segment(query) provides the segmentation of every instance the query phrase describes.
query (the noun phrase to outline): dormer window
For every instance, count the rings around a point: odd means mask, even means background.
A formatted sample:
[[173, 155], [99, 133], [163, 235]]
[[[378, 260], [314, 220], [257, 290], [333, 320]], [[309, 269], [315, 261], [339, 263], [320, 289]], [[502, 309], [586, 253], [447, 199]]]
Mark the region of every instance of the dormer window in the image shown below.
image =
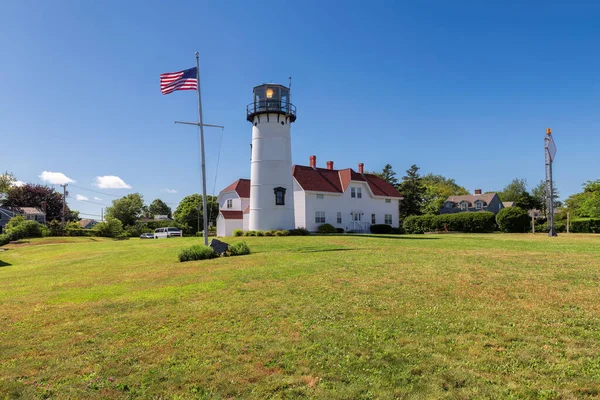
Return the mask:
[[275, 205], [285, 205], [285, 195], [286, 189], [282, 187], [278, 187], [274, 189], [275, 199]]
[[476, 201], [475, 203], [475, 207], [477, 210], [481, 210], [483, 207], [483, 202], [481, 201]]
[[454, 203], [450, 202], [446, 202], [445, 207], [445, 208], [450, 209], [454, 207]]
[[460, 204], [461, 211], [462, 210], [468, 210], [469, 204], [467, 201], [462, 201]]
[[230, 209], [233, 208], [233, 204], [232, 199], [227, 199], [226, 206], [226, 208]]

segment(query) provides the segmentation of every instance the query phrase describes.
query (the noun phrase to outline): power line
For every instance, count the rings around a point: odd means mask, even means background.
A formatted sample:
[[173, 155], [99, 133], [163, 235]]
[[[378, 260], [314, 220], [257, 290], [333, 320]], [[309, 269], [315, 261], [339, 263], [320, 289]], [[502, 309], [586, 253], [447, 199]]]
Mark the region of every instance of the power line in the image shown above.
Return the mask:
[[79, 199], [75, 197], [70, 196], [66, 196], [71, 199], [75, 199], [77, 201], [81, 201], [93, 204], [100, 205], [107, 207], [110, 207], [110, 205], [105, 204], [91, 201], [82, 199]]

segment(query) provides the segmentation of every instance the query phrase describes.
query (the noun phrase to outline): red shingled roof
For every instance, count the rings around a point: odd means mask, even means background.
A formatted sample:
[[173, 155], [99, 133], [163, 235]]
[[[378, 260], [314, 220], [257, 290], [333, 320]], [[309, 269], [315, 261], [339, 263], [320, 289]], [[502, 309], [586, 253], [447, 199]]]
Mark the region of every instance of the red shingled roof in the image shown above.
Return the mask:
[[304, 166], [295, 165], [293, 168], [293, 175], [301, 187], [307, 191], [315, 191], [337, 193], [342, 193], [346, 191], [351, 181], [361, 181], [367, 183], [374, 195], [381, 196], [399, 198], [402, 196], [393, 185], [386, 182], [378, 176], [370, 174], [360, 174], [350, 168], [342, 170], [332, 170], [321, 168], [315, 168]]
[[227, 211], [223, 210], [219, 212], [223, 215], [224, 219], [243, 219], [243, 212], [241, 211]]
[[230, 185], [220, 192], [235, 191], [240, 198], [250, 198], [250, 179], [239, 179]]

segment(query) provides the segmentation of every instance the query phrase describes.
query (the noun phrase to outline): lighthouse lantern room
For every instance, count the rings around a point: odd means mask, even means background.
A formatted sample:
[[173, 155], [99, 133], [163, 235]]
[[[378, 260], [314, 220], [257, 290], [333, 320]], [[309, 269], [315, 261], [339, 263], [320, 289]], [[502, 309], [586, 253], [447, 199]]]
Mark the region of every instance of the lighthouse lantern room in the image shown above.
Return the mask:
[[254, 87], [254, 101], [247, 106], [247, 120], [252, 123], [252, 144], [249, 230], [267, 230], [290, 229], [295, 228], [290, 126], [296, 119], [296, 110], [294, 105], [290, 103], [290, 89], [282, 85], [274, 84], [265, 84]]

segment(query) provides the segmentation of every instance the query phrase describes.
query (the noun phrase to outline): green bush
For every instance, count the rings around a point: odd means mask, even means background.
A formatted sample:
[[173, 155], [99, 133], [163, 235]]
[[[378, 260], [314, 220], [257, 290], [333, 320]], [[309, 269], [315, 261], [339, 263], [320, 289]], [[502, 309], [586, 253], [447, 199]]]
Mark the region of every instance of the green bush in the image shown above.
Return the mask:
[[102, 237], [119, 238], [125, 233], [122, 225], [121, 221], [115, 218], [111, 217], [107, 217], [105, 222], [101, 222], [95, 225], [93, 229], [94, 233], [98, 236]]
[[392, 228], [392, 232], [390, 233], [395, 234], [403, 234], [405, 233], [403, 228], [401, 227], [397, 228]]
[[570, 232], [575, 233], [600, 233], [600, 218], [580, 218], [571, 220]]
[[265, 231], [265, 236], [275, 236], [275, 231], [273, 230], [267, 230], [269, 231]]
[[305, 228], [302, 227], [290, 230], [289, 231], [289, 235], [292, 236], [303, 236], [310, 235], [310, 232]]
[[0, 234], [0, 246], [2, 246], [8, 244], [10, 241], [10, 239], [9, 235], [5, 234]]
[[183, 262], [199, 260], [210, 259], [218, 257], [211, 247], [202, 245], [195, 245], [183, 249], [180, 251], [178, 257], [180, 262]]
[[336, 233], [341, 234], [345, 233], [345, 232], [344, 228], [336, 228]]
[[257, 236], [257, 232], [253, 230], [249, 230], [244, 232], [244, 236]]
[[392, 232], [392, 226], [387, 224], [374, 224], [370, 226], [370, 232], [374, 234], [391, 234]]
[[228, 249], [231, 256], [235, 256], [244, 255], [250, 254], [250, 249], [246, 242], [239, 242], [237, 243], [232, 244], [234, 245], [230, 245]]
[[8, 236], [10, 241], [20, 240], [20, 239], [40, 237], [44, 236], [48, 234], [48, 230], [45, 226], [41, 224], [36, 221], [31, 220], [27, 220], [21, 216], [18, 216], [13, 218], [7, 223], [5, 232]]
[[502, 209], [496, 216], [496, 221], [501, 231], [508, 233], [520, 233], [527, 232], [530, 228], [530, 217], [525, 210], [518, 207], [508, 207]]
[[279, 230], [275, 231], [275, 236], [289, 236], [289, 231], [287, 230]]
[[244, 231], [241, 229], [234, 229], [233, 232], [233, 236], [237, 237], [242, 236], [244, 235]]
[[63, 232], [66, 236], [86, 236], [90, 234], [89, 230], [86, 230], [82, 228], [78, 222], [72, 221], [67, 224]]
[[474, 233], [486, 233], [493, 232], [496, 226], [494, 213], [489, 212], [462, 212], [464, 213], [434, 215], [412, 216], [407, 217], [404, 221], [403, 226], [404, 232], [412, 234], [446, 230], [455, 232]]
[[265, 236], [265, 232], [263, 231], [259, 231], [261, 230], [257, 231], [256, 232], [256, 236]]
[[336, 233], [335, 227], [332, 225], [328, 223], [327, 223], [320, 225], [318, 228], [318, 233], [324, 234], [335, 233]]
[[49, 236], [63, 236], [64, 233], [61, 222], [57, 220], [53, 220], [46, 223], [46, 227], [48, 228], [49, 232]]

